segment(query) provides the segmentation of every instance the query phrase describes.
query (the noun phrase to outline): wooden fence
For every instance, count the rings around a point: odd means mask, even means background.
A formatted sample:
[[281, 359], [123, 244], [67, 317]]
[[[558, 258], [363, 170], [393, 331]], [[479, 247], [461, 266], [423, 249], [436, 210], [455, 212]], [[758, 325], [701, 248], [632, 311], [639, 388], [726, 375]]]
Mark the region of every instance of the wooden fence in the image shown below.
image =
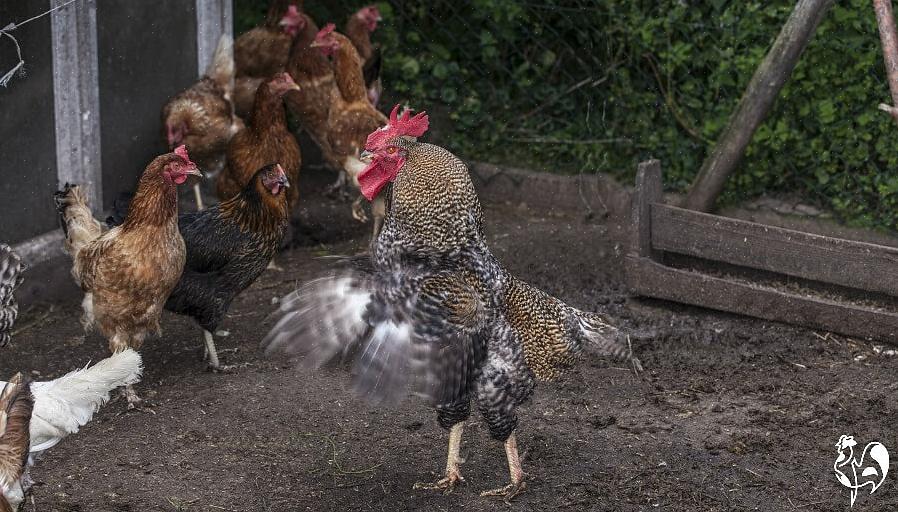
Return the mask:
[[860, 337], [895, 343], [898, 338], [898, 314], [892, 308], [839, 299], [827, 294], [800, 293], [765, 285], [750, 279], [742, 280], [667, 264], [669, 255], [684, 256], [784, 276], [822, 285], [831, 285], [853, 290], [859, 295], [898, 297], [898, 248], [812, 234], [694, 211], [664, 204], [662, 198], [662, 179], [660, 163], [655, 160], [640, 164], [633, 201], [634, 244], [627, 257], [627, 278], [630, 288], [637, 294]]

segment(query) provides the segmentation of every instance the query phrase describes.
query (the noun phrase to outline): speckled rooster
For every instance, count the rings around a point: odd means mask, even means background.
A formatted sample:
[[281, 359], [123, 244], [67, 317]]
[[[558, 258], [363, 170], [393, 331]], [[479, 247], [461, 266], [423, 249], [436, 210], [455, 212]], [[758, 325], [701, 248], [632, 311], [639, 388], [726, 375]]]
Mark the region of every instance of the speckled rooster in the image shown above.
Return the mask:
[[339, 356], [353, 361], [353, 384], [357, 391], [376, 401], [402, 398], [408, 389], [427, 398], [436, 407], [439, 424], [450, 431], [445, 477], [435, 483], [416, 484], [416, 488], [441, 489], [449, 493], [461, 480], [459, 450], [465, 420], [469, 417], [472, 401], [483, 416], [493, 438], [504, 443], [512, 482], [505, 486], [482, 494], [510, 499], [526, 488], [516, 444], [517, 408], [531, 397], [537, 380], [552, 380], [560, 376], [587, 344], [606, 355], [632, 358], [618, 330], [598, 314], [580, 311], [513, 277], [493, 256], [483, 236], [481, 207], [465, 164], [445, 149], [415, 140], [427, 131], [429, 122], [425, 113], [398, 116], [396, 106], [386, 127], [371, 133], [366, 142], [367, 168], [358, 176], [362, 192], [370, 201], [386, 186], [389, 199], [386, 221], [369, 257], [346, 260], [346, 268], [306, 284], [280, 302], [282, 317], [264, 342], [268, 349], [304, 357], [303, 362], [315, 368]]

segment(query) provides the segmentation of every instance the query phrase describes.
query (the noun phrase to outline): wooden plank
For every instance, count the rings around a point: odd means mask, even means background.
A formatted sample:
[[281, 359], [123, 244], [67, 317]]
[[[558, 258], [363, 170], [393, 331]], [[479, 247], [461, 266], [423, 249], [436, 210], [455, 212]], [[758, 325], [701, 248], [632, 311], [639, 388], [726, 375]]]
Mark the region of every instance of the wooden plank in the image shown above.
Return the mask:
[[637, 172], [636, 183], [632, 203], [633, 212], [632, 217], [633, 226], [636, 231], [635, 235], [632, 239], [632, 252], [640, 256], [660, 260], [660, 253], [653, 250], [651, 240], [652, 233], [651, 214], [652, 204], [662, 202], [662, 174], [659, 160], [652, 159], [639, 164]]
[[[54, 11], [51, 15], [53, 54], [53, 77], [57, 167], [57, 175], [60, 185], [67, 182], [85, 185], [92, 208], [96, 213], [102, 211], [102, 174], [100, 144], [100, 119], [96, 19], [96, 0], [83, 0]], [[68, 0], [51, 0], [51, 8], [64, 4]]]
[[898, 248], [823, 236], [707, 214], [656, 203], [651, 207], [652, 245], [654, 249], [708, 259], [745, 267], [775, 272], [795, 277], [886, 294], [898, 297]]
[[737, 167], [758, 126], [766, 117], [781, 89], [791, 74], [801, 54], [815, 32], [816, 28], [834, 0], [799, 0], [764, 59], [755, 72], [727, 126], [703, 164], [684, 202], [686, 208], [701, 211], [711, 211], [728, 178]]
[[647, 258], [627, 256], [628, 282], [633, 291], [640, 295], [698, 306], [775, 321], [798, 325], [866, 339], [875, 339], [895, 344], [898, 339], [898, 314], [855, 305], [840, 303], [817, 297], [795, 295], [768, 288], [757, 287], [693, 272], [664, 266]]

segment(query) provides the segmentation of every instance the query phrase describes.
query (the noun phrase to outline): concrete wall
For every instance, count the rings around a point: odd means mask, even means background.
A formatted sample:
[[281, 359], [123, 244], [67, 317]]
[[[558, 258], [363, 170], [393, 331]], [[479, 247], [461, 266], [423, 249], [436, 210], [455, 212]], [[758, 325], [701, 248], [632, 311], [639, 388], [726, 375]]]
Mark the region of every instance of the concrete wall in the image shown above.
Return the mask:
[[160, 109], [167, 99], [197, 80], [196, 4], [190, 1], [176, 0], [137, 1], [131, 0], [98, 0], [97, 17], [101, 123], [101, 150], [103, 166], [103, 189], [104, 207], [109, 208], [119, 192], [133, 189], [138, 178], [149, 161], [167, 150], [161, 135]]
[[[0, 87], [0, 241], [16, 243], [53, 229], [57, 223], [50, 195], [57, 185], [56, 150], [54, 123], [53, 72], [50, 16], [30, 23], [13, 32], [21, 47], [26, 71], [25, 78], [15, 76], [6, 88]], [[20, 21], [49, 8], [49, 0], [30, 0], [26, 2], [0, 1], [0, 26], [16, 19]], [[14, 44], [4, 36], [0, 41], [0, 75], [4, 73], [18, 62]]]

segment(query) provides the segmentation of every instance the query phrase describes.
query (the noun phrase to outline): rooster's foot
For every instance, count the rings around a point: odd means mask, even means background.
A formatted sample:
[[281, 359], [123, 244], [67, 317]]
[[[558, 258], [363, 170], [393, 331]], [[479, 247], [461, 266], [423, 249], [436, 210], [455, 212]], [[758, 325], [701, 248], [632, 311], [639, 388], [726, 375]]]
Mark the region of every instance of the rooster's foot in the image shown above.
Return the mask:
[[430, 483], [426, 482], [419, 482], [413, 485], [413, 490], [442, 490], [444, 494], [448, 494], [452, 493], [457, 484], [464, 483], [464, 479], [458, 471], [447, 473], [447, 476], [435, 482]]
[[517, 483], [512, 483], [500, 488], [481, 492], [480, 497], [501, 497], [506, 504], [510, 504], [513, 498], [522, 493], [526, 488], [526, 483], [522, 480]]
[[281, 267], [272, 259], [266, 268], [266, 270], [274, 270], [272, 271], [282, 272], [284, 269]]

